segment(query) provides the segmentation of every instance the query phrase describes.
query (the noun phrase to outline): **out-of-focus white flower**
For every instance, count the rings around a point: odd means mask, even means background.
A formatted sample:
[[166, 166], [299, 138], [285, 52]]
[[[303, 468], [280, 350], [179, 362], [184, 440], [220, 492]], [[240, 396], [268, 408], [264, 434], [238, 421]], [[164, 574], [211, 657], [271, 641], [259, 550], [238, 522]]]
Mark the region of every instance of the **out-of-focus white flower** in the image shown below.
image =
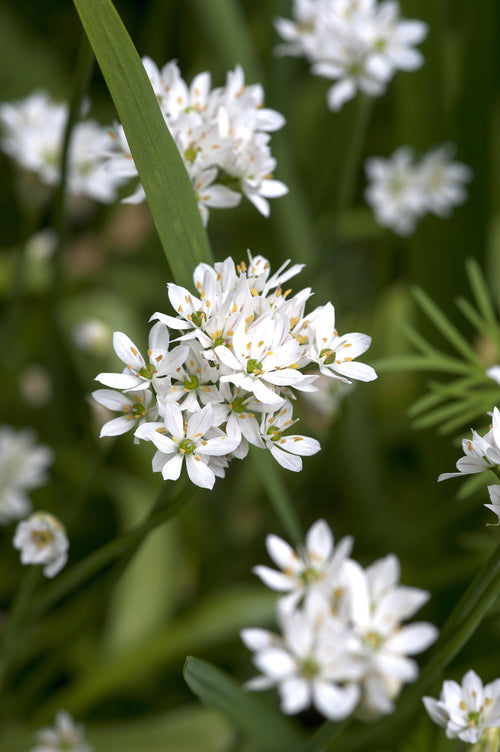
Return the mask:
[[65, 529], [60, 520], [51, 514], [44, 512], [35, 512], [28, 518], [19, 523], [16, 529], [13, 541], [13, 546], [21, 552], [21, 561], [23, 565], [30, 564], [37, 564], [44, 565], [43, 573], [47, 577], [52, 578], [63, 568], [67, 560], [67, 553], [69, 544]]
[[43, 407], [49, 403], [53, 395], [53, 387], [49, 372], [47, 368], [39, 364], [31, 364], [23, 368], [19, 376], [19, 390], [22, 397], [26, 404], [35, 409]]
[[107, 351], [111, 337], [111, 331], [108, 325], [102, 320], [92, 318], [86, 320], [75, 326], [72, 332], [72, 338], [77, 347], [83, 351], [96, 355], [102, 355]]
[[35, 434], [29, 429], [17, 430], [8, 426], [0, 426], [0, 524], [7, 524], [13, 520], [20, 519], [31, 511], [32, 505], [27, 493], [31, 490], [44, 485], [47, 481], [47, 469], [53, 459], [52, 450], [45, 446], [35, 444]]
[[312, 72], [336, 81], [327, 94], [328, 107], [335, 111], [340, 110], [344, 103], [353, 98], [359, 90], [370, 96], [380, 96], [385, 92], [388, 84], [397, 70], [415, 70], [423, 65], [424, 58], [414, 47], [426, 38], [428, 26], [420, 21], [406, 21], [401, 18], [398, 2], [368, 0], [294, 0], [294, 20], [279, 18], [275, 23], [278, 32], [287, 43], [277, 48], [279, 54], [304, 55], [312, 67]]
[[326, 717], [332, 720], [339, 720], [351, 714], [359, 700], [359, 687], [356, 682], [362, 670], [356, 656], [356, 639], [340, 621], [326, 619], [323, 600], [311, 596], [302, 611], [294, 611], [281, 617], [282, 638], [264, 629], [245, 629], [240, 633], [244, 644], [255, 653], [252, 661], [262, 674], [246, 684], [248, 689], [261, 690], [277, 686], [283, 712], [289, 714], [298, 713], [312, 705]]
[[466, 183], [471, 181], [473, 174], [471, 169], [463, 163], [451, 161], [455, 149], [449, 144], [431, 150], [423, 157], [418, 167], [418, 178], [421, 184], [426, 204], [426, 209], [440, 217], [450, 216], [454, 207], [464, 203], [467, 199]]
[[493, 366], [492, 366], [486, 370], [486, 375], [490, 378], [497, 382], [499, 385], [500, 383], [500, 365], [495, 365]]
[[415, 680], [418, 675], [418, 667], [415, 661], [408, 657], [426, 650], [437, 639], [438, 631], [434, 626], [425, 622], [402, 625], [429, 599], [429, 593], [421, 589], [407, 587], [399, 585], [400, 567], [396, 556], [390, 554], [364, 570], [354, 562], [349, 562], [349, 599], [351, 611], [350, 617], [354, 631], [360, 640], [364, 664], [362, 684], [363, 693], [359, 712], [368, 716], [390, 713], [394, 709], [393, 700], [399, 694], [403, 684]]
[[84, 727], [75, 723], [70, 714], [63, 710], [56, 713], [54, 727], [40, 730], [37, 734], [37, 738], [36, 745], [29, 752], [33, 752], [77, 752], [93, 752], [93, 747], [84, 740]]
[[464, 474], [472, 474], [481, 472], [500, 465], [500, 412], [496, 406], [492, 414], [492, 424], [488, 432], [482, 437], [472, 429], [472, 440], [463, 439], [462, 446], [465, 455], [459, 459], [456, 464], [458, 472], [454, 473], [443, 473], [439, 475], [438, 481], [460, 476]]
[[[269, 216], [270, 208], [267, 199], [284, 195], [289, 191], [284, 184], [273, 177], [276, 162], [270, 151], [270, 133], [282, 127], [285, 122], [282, 114], [264, 107], [264, 93], [260, 84], [246, 85], [241, 65], [228, 72], [225, 86], [211, 89], [211, 76], [207, 71], [197, 75], [189, 87], [182, 78], [176, 62], [172, 60], [160, 69], [150, 58], [144, 57], [143, 62], [155, 92], [167, 126], [178, 148], [190, 178], [204, 225], [208, 222], [209, 208], [231, 208], [238, 204], [243, 194], [253, 203], [261, 214]], [[122, 126], [117, 125], [112, 133], [114, 142], [108, 152], [107, 171], [118, 180], [137, 178], [138, 174]], [[144, 191], [140, 183], [126, 201], [136, 203], [145, 200]]]
[[406, 146], [398, 148], [389, 158], [373, 157], [366, 160], [365, 169], [369, 182], [365, 192], [365, 197], [375, 213], [376, 221], [404, 237], [412, 234], [419, 219], [429, 211], [442, 217], [449, 216], [454, 206], [465, 202], [467, 194], [464, 184], [472, 179], [472, 171], [465, 164], [451, 161], [452, 148], [449, 144], [431, 150], [424, 155], [420, 162], [416, 162], [412, 149]]
[[[35, 173], [42, 182], [50, 186], [58, 185], [60, 177], [60, 163], [64, 133], [68, 116], [68, 107], [66, 103], [55, 103], [44, 91], [35, 91], [25, 99], [0, 105], [0, 122], [3, 132], [1, 148], [24, 169]], [[85, 196], [104, 203], [111, 203], [116, 199], [117, 189], [124, 179], [110, 173], [105, 166], [106, 153], [112, 148], [113, 141], [108, 128], [104, 128], [92, 120], [85, 120], [76, 124], [73, 130], [68, 154], [68, 191], [75, 196]]]
[[[96, 400], [125, 414], [106, 424], [101, 435], [122, 433], [131, 427], [133, 417], [143, 423], [147, 407], [148, 422], [135, 430], [135, 437], [152, 441], [158, 448], [152, 467], [169, 478], [178, 477], [182, 461], [172, 443], [196, 438], [165, 424], [173, 420], [189, 426], [197, 413], [211, 405], [213, 431], [204, 438], [208, 442], [225, 436], [226, 451], [217, 453], [200, 450], [185, 451], [188, 470], [196, 477], [192, 458], [201, 457], [199, 485], [206, 482], [212, 487], [215, 476], [222, 477], [230, 460], [247, 456], [249, 444], [268, 450], [283, 467], [293, 471], [301, 470], [302, 458], [320, 451], [319, 443], [311, 437], [289, 433], [296, 421], [293, 417], [293, 401], [296, 392], [313, 393], [318, 375], [306, 372], [318, 365], [331, 377], [342, 382], [348, 378], [367, 381], [377, 378], [373, 368], [355, 361], [370, 345], [371, 337], [358, 333], [340, 335], [334, 327], [334, 310], [331, 303], [306, 314], [305, 306], [312, 293], [308, 287], [292, 296], [284, 284], [303, 269], [303, 265], [286, 262], [272, 275], [268, 259], [249, 254], [249, 262], [235, 265], [230, 257], [211, 266], [205, 263], [197, 265], [193, 277], [196, 293], [173, 283], [168, 284], [168, 295], [175, 314], [153, 313], [147, 360], [125, 333], [115, 332], [113, 340], [115, 350], [125, 367], [121, 373], [101, 373], [96, 377], [99, 382], [122, 393], [117, 396], [106, 390], [95, 391]], [[137, 395], [144, 391], [154, 396], [138, 402]], [[172, 339], [170, 330], [181, 334]], [[175, 419], [170, 408], [176, 404]]]
[[443, 685], [439, 700], [429, 697], [423, 697], [423, 703], [432, 720], [440, 726], [445, 727], [447, 738], [458, 738], [464, 742], [472, 744], [478, 742], [488, 728], [500, 726], [500, 678], [484, 686], [480, 678], [473, 670], [469, 670], [462, 679], [461, 685], [454, 681], [446, 680]]
[[490, 499], [491, 504], [485, 504], [484, 506], [492, 511], [496, 514], [499, 519], [496, 525], [500, 525], [500, 485], [488, 485], [488, 491]]

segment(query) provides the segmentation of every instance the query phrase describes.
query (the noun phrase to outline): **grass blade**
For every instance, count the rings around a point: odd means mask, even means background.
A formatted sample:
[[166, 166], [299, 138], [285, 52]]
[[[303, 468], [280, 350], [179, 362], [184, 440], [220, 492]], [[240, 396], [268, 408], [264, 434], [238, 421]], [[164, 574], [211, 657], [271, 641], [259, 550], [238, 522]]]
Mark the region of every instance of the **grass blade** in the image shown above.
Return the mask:
[[153, 90], [138, 54], [111, 0], [73, 0], [104, 76], [124, 129], [151, 211], [164, 250], [175, 281], [187, 287], [191, 286], [194, 267], [199, 262], [212, 263], [211, 251], [196, 204], [193, 188], [177, 148], [166, 126]]
[[231, 678], [217, 668], [204, 661], [188, 656], [184, 668], [184, 678], [191, 689], [204, 704], [219, 710], [232, 720], [257, 746], [263, 752], [276, 752], [282, 750], [293, 752], [302, 748], [303, 740], [290, 721], [271, 708], [267, 702], [243, 689]]

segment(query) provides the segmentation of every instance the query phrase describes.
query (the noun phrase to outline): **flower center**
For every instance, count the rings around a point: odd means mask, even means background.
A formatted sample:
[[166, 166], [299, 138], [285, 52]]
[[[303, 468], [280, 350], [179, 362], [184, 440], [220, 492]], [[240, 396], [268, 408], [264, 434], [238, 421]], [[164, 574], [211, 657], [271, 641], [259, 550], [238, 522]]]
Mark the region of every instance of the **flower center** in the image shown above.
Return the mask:
[[324, 363], [327, 365], [333, 364], [335, 361], [336, 354], [332, 349], [328, 348], [324, 348], [320, 353], [320, 358], [324, 358]]
[[301, 572], [299, 576], [304, 585], [314, 584], [321, 580], [321, 574], [314, 567], [308, 566]]
[[277, 442], [278, 441], [282, 438], [283, 432], [276, 426], [273, 425], [268, 428], [267, 433], [267, 434], [271, 436], [271, 441]]
[[156, 373], [156, 369], [155, 368], [152, 364], [150, 364], [143, 366], [139, 371], [139, 375], [143, 377], [143, 378], [152, 379], [154, 374]]
[[300, 672], [303, 678], [308, 679], [313, 679], [318, 673], [320, 668], [318, 663], [313, 657], [309, 657], [304, 659], [300, 665]]
[[197, 327], [201, 327], [201, 326], [203, 322], [206, 318], [206, 314], [202, 311], [198, 311], [191, 314], [191, 320], [194, 324]]
[[262, 372], [262, 363], [253, 358], [248, 360], [247, 365], [247, 373], [249, 374], [253, 374], [257, 375]]
[[33, 531], [31, 535], [32, 540], [36, 545], [37, 547], [42, 548], [52, 542], [54, 538], [53, 534], [49, 530], [43, 531]]
[[364, 641], [367, 646], [373, 650], [377, 650], [381, 646], [383, 642], [383, 638], [379, 633], [374, 631], [369, 631], [364, 637]]
[[179, 452], [182, 454], [192, 454], [195, 450], [195, 445], [193, 441], [187, 438], [185, 438], [179, 442]]
[[239, 414], [245, 412], [247, 407], [246, 404], [245, 398], [241, 397], [236, 397], [233, 401], [231, 405], [231, 407], [232, 411], [237, 413]]
[[191, 375], [186, 377], [183, 383], [184, 383], [184, 387], [189, 390], [194, 390], [198, 388], [199, 386], [199, 380], [196, 375], [192, 374]]

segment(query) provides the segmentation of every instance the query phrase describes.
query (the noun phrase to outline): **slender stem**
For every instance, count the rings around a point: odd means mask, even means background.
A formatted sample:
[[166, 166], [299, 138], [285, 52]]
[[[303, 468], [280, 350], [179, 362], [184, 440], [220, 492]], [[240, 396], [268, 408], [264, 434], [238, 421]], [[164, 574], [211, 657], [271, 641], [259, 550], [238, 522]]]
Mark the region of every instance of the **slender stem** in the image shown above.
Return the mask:
[[350, 207], [353, 200], [363, 152], [366, 136], [368, 126], [373, 107], [373, 98], [360, 94], [357, 100], [357, 111], [352, 133], [346, 154], [341, 174], [335, 210], [336, 217], [344, 210]]
[[324, 748], [325, 743], [332, 741], [347, 729], [353, 720], [349, 718], [342, 722], [335, 723], [331, 721], [326, 721], [318, 730], [304, 748], [303, 752], [321, 752]]
[[270, 500], [275, 512], [281, 521], [290, 539], [295, 546], [302, 544], [304, 536], [301, 524], [293, 502], [274, 460], [267, 450], [257, 450], [252, 453], [252, 458], [256, 466], [258, 474]]
[[69, 570], [61, 575], [47, 590], [34, 600], [30, 615], [34, 617], [44, 613], [55, 604], [90, 578], [115, 561], [123, 557], [130, 557], [137, 549], [146, 536], [154, 529], [175, 515], [189, 499], [194, 491], [194, 487], [190, 485], [185, 486], [171, 499], [172, 484], [165, 481], [151, 511], [145, 521], [133, 529], [107, 543], [76, 564]]
[[69, 151], [73, 130], [80, 117], [82, 104], [92, 73], [95, 58], [91, 47], [85, 34], [82, 34], [76, 65], [71, 96], [61, 152], [60, 165], [60, 180], [54, 197], [53, 216], [53, 222], [58, 238], [54, 259], [53, 300], [58, 300], [62, 278], [62, 255], [66, 240], [67, 233], [66, 214], [66, 201], [69, 167]]
[[6, 677], [14, 652], [14, 648], [20, 631], [28, 611], [28, 607], [40, 577], [41, 567], [36, 565], [28, 565], [12, 606], [9, 612], [2, 636], [0, 658], [0, 689], [4, 685]]

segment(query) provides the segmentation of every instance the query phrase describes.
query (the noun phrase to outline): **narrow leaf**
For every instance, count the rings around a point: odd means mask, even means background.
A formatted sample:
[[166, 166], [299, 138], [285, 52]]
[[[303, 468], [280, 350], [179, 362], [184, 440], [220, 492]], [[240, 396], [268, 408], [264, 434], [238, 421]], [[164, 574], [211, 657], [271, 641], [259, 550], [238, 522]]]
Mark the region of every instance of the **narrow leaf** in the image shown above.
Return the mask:
[[110, 0], [73, 0], [102, 71], [122, 124], [141, 180], [162, 245], [175, 281], [185, 286], [191, 286], [194, 266], [200, 262], [212, 263], [211, 252], [196, 204], [193, 188], [176, 145], [169, 132], [141, 60], [123, 24]]
[[268, 702], [246, 691], [231, 678], [217, 668], [204, 661], [188, 656], [184, 668], [184, 678], [191, 689], [205, 705], [217, 709], [232, 720], [257, 746], [263, 752], [276, 752], [283, 749], [292, 752], [302, 749], [303, 741], [292, 722], [270, 707]]
[[498, 327], [498, 322], [487, 286], [479, 266], [475, 259], [471, 258], [467, 260], [466, 269], [468, 277], [474, 296], [476, 303], [484, 318], [491, 326]]
[[478, 364], [478, 359], [475, 351], [449, 320], [421, 288], [414, 288], [413, 292], [414, 296], [424, 312], [453, 347], [468, 360]]

